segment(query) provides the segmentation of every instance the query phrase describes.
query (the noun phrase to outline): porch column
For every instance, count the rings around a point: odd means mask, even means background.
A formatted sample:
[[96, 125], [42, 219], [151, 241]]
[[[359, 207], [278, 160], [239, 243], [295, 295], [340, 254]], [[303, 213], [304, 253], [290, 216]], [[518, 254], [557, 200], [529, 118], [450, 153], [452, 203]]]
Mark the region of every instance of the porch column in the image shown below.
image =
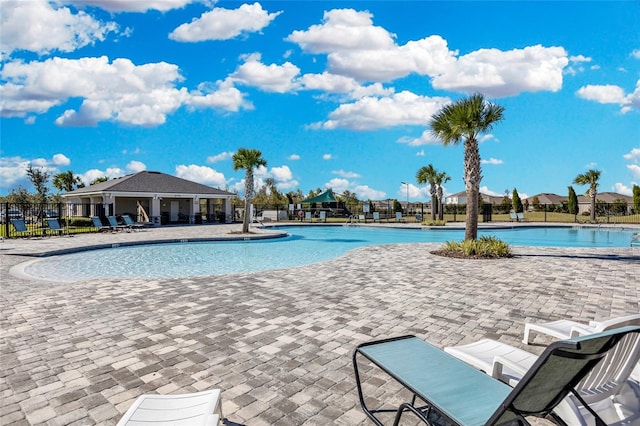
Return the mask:
[[151, 199], [149, 216], [150, 220], [154, 226], [161, 226], [161, 200], [157, 195]]
[[225, 198], [224, 207], [225, 219], [225, 223], [232, 223], [233, 219], [233, 215], [231, 198], [227, 197], [229, 198]]

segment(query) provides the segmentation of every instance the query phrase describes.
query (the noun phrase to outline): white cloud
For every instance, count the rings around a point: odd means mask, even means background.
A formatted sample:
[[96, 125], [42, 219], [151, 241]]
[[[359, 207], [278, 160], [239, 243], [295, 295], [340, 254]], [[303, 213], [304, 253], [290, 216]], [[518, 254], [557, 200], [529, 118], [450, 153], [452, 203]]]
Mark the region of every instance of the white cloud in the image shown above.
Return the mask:
[[106, 177], [107, 179], [111, 179], [124, 176], [125, 172], [121, 169], [117, 167], [111, 167], [104, 170], [95, 169], [91, 169], [83, 173], [78, 175], [84, 184], [88, 185], [95, 180], [99, 178]]
[[289, 181], [293, 179], [293, 175], [289, 167], [285, 165], [278, 167], [271, 167], [271, 174], [277, 182], [284, 182]]
[[425, 152], [424, 149], [421, 150], [416, 153], [416, 156], [423, 157], [425, 156]]
[[636, 49], [632, 51], [631, 56], [636, 59], [640, 59], [640, 49]]
[[65, 167], [70, 165], [71, 161], [67, 156], [61, 153], [56, 153], [50, 159], [39, 157], [40, 158], [26, 159], [18, 156], [12, 157], [0, 157], [0, 188], [9, 190], [14, 189], [19, 185], [25, 187], [30, 187], [31, 183], [27, 177], [27, 169], [29, 165], [40, 169], [53, 175], [60, 172], [60, 167]]
[[632, 148], [632, 150], [627, 154], [623, 155], [623, 158], [627, 160], [631, 161], [635, 163], [640, 163], [640, 148]]
[[182, 8], [191, 3], [201, 2], [208, 3], [208, 0], [137, 0], [133, 1], [129, 0], [74, 0], [74, 3], [80, 5], [95, 6], [111, 12], [144, 12], [150, 10], [156, 10], [164, 12], [169, 10]]
[[632, 196], [633, 194], [632, 188], [618, 182], [613, 185], [611, 189], [612, 189], [612, 191], [617, 193], [629, 196]]
[[325, 188], [331, 188], [334, 192], [339, 194], [344, 192], [345, 190], [349, 190], [350, 186], [350, 182], [346, 179], [340, 178], [334, 178], [324, 184]]
[[[407, 136], [399, 138], [397, 141], [399, 143], [407, 144], [410, 146], [435, 145], [439, 145], [443, 142], [436, 138], [432, 135], [430, 130], [425, 130], [420, 137], [416, 138]], [[422, 155], [424, 155], [424, 151], [422, 151]]]
[[114, 22], [101, 23], [83, 11], [79, 11], [75, 14], [67, 7], [55, 7], [55, 2], [44, 0], [3, 0], [1, 4], [2, 10], [0, 17], [0, 49], [2, 60], [17, 50], [28, 50], [42, 55], [54, 51], [69, 52], [105, 39], [106, 35], [117, 30], [117, 26]]
[[299, 79], [300, 89], [309, 90], [319, 90], [331, 94], [346, 94], [351, 99], [358, 99], [367, 96], [388, 96], [394, 93], [394, 89], [390, 88], [384, 88], [381, 84], [377, 83], [366, 85], [362, 85], [353, 78], [325, 72], [321, 74], [305, 74]]
[[131, 172], [135, 173], [146, 170], [147, 166], [143, 163], [139, 161], [132, 160], [126, 165], [126, 169]]
[[495, 191], [490, 190], [487, 186], [483, 186], [478, 189], [480, 189], [480, 193], [497, 197], [504, 196], [504, 193], [500, 193]]
[[288, 158], [289, 160], [296, 161], [301, 159], [301, 156], [297, 154], [291, 154]]
[[175, 173], [177, 177], [212, 186], [219, 187], [223, 187], [227, 184], [224, 174], [206, 166], [201, 166], [192, 164], [190, 165], [180, 165], [176, 166]]
[[338, 51], [361, 50], [369, 50], [390, 48], [394, 46], [394, 36], [381, 27], [373, 26], [372, 15], [368, 12], [359, 12], [352, 9], [336, 9], [324, 12], [323, 24], [311, 26], [307, 31], [295, 31], [286, 38], [286, 40], [296, 43], [305, 51], [313, 53], [328, 53]]
[[465, 93], [480, 92], [489, 97], [499, 97], [512, 96], [522, 92], [550, 91], [554, 92], [561, 89], [563, 81], [562, 70], [568, 63], [567, 52], [561, 47], [546, 47], [538, 45], [507, 51], [503, 51], [496, 49], [481, 49], [466, 55], [462, 56], [443, 73], [434, 77], [432, 86], [437, 89], [461, 91]]
[[330, 114], [328, 121], [318, 124], [319, 128], [328, 129], [345, 128], [353, 130], [370, 130], [391, 127], [401, 125], [425, 125], [434, 113], [449, 102], [449, 98], [419, 96], [408, 91], [404, 91], [385, 98], [365, 97], [353, 103], [341, 105]]
[[322, 157], [323, 160], [329, 160], [333, 158], [331, 154], [324, 154]]
[[386, 197], [386, 193], [383, 191], [376, 190], [366, 185], [356, 185], [351, 192], [355, 192], [360, 200], [377, 200], [382, 199]]
[[634, 164], [630, 164], [626, 166], [629, 171], [634, 178], [640, 178], [640, 165]]
[[207, 163], [214, 163], [227, 160], [232, 158], [235, 153], [236, 152], [227, 151], [229, 152], [222, 152], [222, 153], [207, 157]]
[[266, 65], [261, 62], [261, 56], [258, 52], [244, 57], [245, 61], [235, 72], [230, 75], [230, 80], [249, 86], [256, 87], [264, 91], [269, 92], [283, 93], [296, 90], [299, 86], [295, 79], [300, 72], [299, 68], [287, 61], [282, 65], [270, 64], [272, 65]]
[[577, 95], [581, 98], [588, 100], [595, 101], [602, 104], [618, 104], [620, 107], [623, 114], [630, 112], [632, 110], [640, 110], [640, 78], [636, 83], [635, 91], [626, 95], [623, 88], [616, 85], [587, 85], [582, 87], [577, 91]]
[[219, 108], [233, 112], [242, 107], [249, 108], [242, 96], [228, 81], [217, 83], [217, 91], [206, 85], [201, 85], [199, 90], [188, 93], [186, 89], [174, 87], [183, 79], [176, 65], [164, 62], [135, 65], [128, 59], [121, 58], [109, 63], [109, 58], [104, 57], [69, 59], [55, 57], [42, 62], [25, 63], [18, 61], [6, 63], [0, 74], [5, 83], [0, 88], [0, 114], [6, 117], [24, 116], [29, 113], [43, 113], [55, 106], [62, 105], [72, 98], [81, 98], [82, 102], [78, 110], [69, 109], [57, 118], [56, 123], [61, 126], [91, 126], [103, 121], [112, 121], [131, 125], [152, 126], [164, 123], [167, 115], [172, 113], [182, 106]]
[[214, 8], [213, 10], [204, 13], [198, 18], [193, 19], [191, 23], [182, 24], [169, 34], [169, 38], [177, 41], [188, 42], [195, 42], [209, 40], [226, 40], [234, 38], [244, 33], [259, 32], [265, 27], [282, 12], [270, 13], [262, 9], [262, 6], [257, 2], [252, 5], [248, 4], [243, 4], [237, 9]]
[[345, 171], [341, 169], [342, 170], [335, 170], [330, 173], [332, 173], [344, 178], [351, 179], [362, 177], [357, 173], [348, 171]]
[[482, 159], [481, 162], [482, 164], [495, 165], [500, 165], [504, 163], [503, 160], [501, 160], [493, 158], [488, 158], [490, 159]]

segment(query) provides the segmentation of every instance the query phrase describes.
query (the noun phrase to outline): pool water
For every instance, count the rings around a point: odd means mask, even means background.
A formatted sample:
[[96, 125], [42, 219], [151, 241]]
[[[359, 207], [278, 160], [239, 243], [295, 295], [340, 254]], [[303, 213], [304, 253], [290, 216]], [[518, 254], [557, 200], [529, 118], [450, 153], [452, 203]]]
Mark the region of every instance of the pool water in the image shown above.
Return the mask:
[[[252, 241], [194, 242], [139, 245], [87, 251], [45, 258], [30, 262], [22, 271], [28, 275], [36, 278], [59, 281], [75, 281], [99, 278], [137, 278], [202, 276], [287, 268], [323, 261], [337, 257], [354, 248], [378, 244], [458, 241], [464, 239], [464, 230], [427, 230], [386, 228], [331, 226], [293, 226], [277, 228], [291, 234], [285, 238]], [[628, 230], [585, 228], [524, 227], [523, 228], [480, 230], [479, 235], [492, 235], [512, 245], [576, 247], [629, 247], [632, 231]]]

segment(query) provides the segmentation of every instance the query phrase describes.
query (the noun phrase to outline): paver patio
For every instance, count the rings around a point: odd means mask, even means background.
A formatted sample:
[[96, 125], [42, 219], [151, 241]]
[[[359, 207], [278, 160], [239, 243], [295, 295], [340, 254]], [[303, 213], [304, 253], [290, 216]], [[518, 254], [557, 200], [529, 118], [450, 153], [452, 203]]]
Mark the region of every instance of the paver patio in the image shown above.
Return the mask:
[[[412, 333], [441, 347], [492, 337], [523, 348], [521, 341], [525, 321], [571, 318], [581, 322], [640, 312], [640, 248], [591, 249], [514, 247], [514, 259], [468, 261], [438, 257], [428, 253], [441, 244], [405, 244], [360, 248], [330, 261], [289, 269], [221, 276], [150, 279], [103, 279], [74, 283], [45, 282], [15, 277], [8, 272], [11, 267], [31, 258], [25, 255], [66, 247], [141, 239], [226, 235], [240, 225], [213, 225], [154, 229], [143, 232], [0, 241], [0, 309], [0, 424], [64, 425], [114, 424], [141, 393], [171, 394], [221, 387], [226, 424], [261, 425], [369, 425], [358, 404], [350, 353], [361, 341]], [[376, 375], [365, 384], [374, 398], [399, 401], [398, 388]], [[526, 349], [540, 353], [544, 339]]]

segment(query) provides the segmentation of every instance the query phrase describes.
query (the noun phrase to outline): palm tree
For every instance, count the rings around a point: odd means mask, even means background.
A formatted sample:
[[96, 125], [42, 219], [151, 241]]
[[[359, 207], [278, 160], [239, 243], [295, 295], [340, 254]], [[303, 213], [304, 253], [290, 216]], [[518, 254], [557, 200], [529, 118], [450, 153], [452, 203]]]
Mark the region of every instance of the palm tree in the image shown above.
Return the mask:
[[427, 165], [429, 166], [424, 166], [419, 169], [416, 175], [416, 180], [418, 184], [423, 184], [430, 183], [431, 208], [431, 217], [432, 221], [436, 221], [437, 201], [437, 192], [435, 178], [436, 180], [437, 171], [432, 164]]
[[52, 185], [60, 191], [70, 192], [77, 188], [82, 188], [84, 185], [79, 177], [74, 175], [72, 170], [67, 170], [69, 171], [59, 173], [53, 176]]
[[591, 204], [590, 221], [595, 223], [596, 219], [596, 203], [597, 189], [599, 184], [598, 181], [600, 177], [601, 172], [599, 170], [591, 169], [585, 173], [577, 176], [574, 180], [573, 184], [584, 185], [589, 185], [589, 188], [586, 194], [590, 197]]
[[437, 191], [438, 213], [438, 220], [442, 221], [444, 220], [443, 207], [443, 192], [442, 185], [450, 180], [450, 178], [445, 172], [441, 172], [436, 174], [435, 178], [435, 182], [437, 186]]
[[479, 187], [482, 179], [481, 168], [481, 162], [478, 144], [478, 136], [491, 130], [494, 124], [503, 119], [504, 107], [486, 102], [482, 94], [475, 94], [444, 107], [433, 116], [429, 123], [432, 135], [441, 140], [446, 147], [451, 144], [456, 145], [462, 141], [464, 145], [464, 177], [467, 199], [467, 208], [465, 234], [465, 240], [477, 240]]
[[237, 152], [233, 155], [233, 167], [234, 171], [242, 169], [246, 170], [245, 179], [245, 191], [244, 214], [242, 232], [247, 233], [249, 232], [250, 210], [251, 199], [253, 198], [254, 192], [254, 178], [253, 169], [258, 167], [267, 165], [267, 161], [263, 158], [260, 150], [253, 149], [239, 148]]

